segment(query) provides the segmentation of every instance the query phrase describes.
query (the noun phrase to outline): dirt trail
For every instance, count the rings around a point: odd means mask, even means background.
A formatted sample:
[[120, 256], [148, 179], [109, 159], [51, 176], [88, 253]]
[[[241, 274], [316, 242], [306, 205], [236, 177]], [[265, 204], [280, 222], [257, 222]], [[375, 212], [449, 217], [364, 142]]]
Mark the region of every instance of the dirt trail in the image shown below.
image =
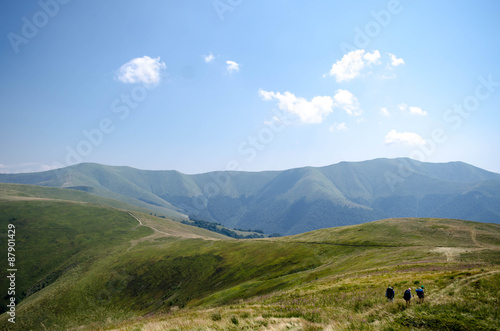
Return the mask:
[[477, 280], [487, 277], [500, 273], [500, 270], [493, 270], [488, 272], [484, 273], [477, 274], [465, 277], [465, 278], [458, 279], [450, 284], [444, 288], [434, 293], [431, 293], [428, 297], [435, 302], [440, 300], [448, 296], [450, 292], [456, 293], [464, 287]]
[[137, 217], [133, 214], [129, 212], [129, 215], [133, 217], [139, 222], [139, 226], [145, 226], [151, 228], [154, 232], [153, 234], [148, 236], [137, 239], [131, 240], [130, 242], [131, 246], [126, 250], [129, 251], [133, 248], [139, 243], [145, 241], [153, 241], [153, 240], [167, 236], [172, 236], [172, 235], [145, 224]]
[[460, 254], [475, 250], [478, 250], [475, 248], [470, 248], [472, 249], [457, 247], [437, 247], [433, 249], [432, 248], [431, 252], [441, 253], [445, 255], [447, 260], [447, 262], [452, 262], [454, 261], [456, 257], [460, 256]]
[[139, 243], [145, 241], [153, 241], [160, 238], [168, 237], [187, 238], [191, 239], [195, 238], [199, 238], [207, 240], [217, 240], [217, 239], [206, 237], [192, 233], [184, 232], [178, 230], [172, 229], [168, 229], [169, 232], [162, 231], [150, 225], [143, 223], [140, 218], [134, 215], [133, 213], [129, 212], [129, 215], [135, 218], [139, 222], [139, 226], [144, 226], [150, 228], [155, 232], [153, 234], [142, 238], [136, 239], [130, 241], [131, 245], [127, 251], [129, 251]]
[[[445, 298], [449, 297], [451, 291], [455, 294], [460, 290], [471, 283], [480, 279], [484, 278], [500, 273], [500, 270], [493, 270], [488, 272], [467, 276], [464, 278], [458, 279], [442, 289], [426, 295], [426, 300], [434, 303], [441, 302]], [[368, 310], [363, 313], [364, 316], [368, 316], [374, 313], [379, 312], [385, 311], [386, 308], [383, 306], [379, 306]], [[386, 317], [390, 320], [392, 320], [393, 316]], [[415, 301], [416, 303], [416, 299], [411, 301]]]
[[475, 244], [482, 249], [499, 250], [500, 250], [500, 246], [486, 243], [482, 243], [477, 240], [477, 232], [475, 228], [470, 228], [471, 235], [471, 239], [473, 242]]
[[150, 228], [156, 232], [163, 234], [167, 236], [171, 236], [172, 234], [161, 231], [151, 226], [143, 224], [141, 220], [133, 214], [129, 212], [129, 215], [133, 217], [138, 221], [141, 226], [145, 226]]
[[470, 229], [471, 233], [471, 240], [478, 246], [484, 247], [477, 241], [476, 235], [477, 233], [475, 229], [473, 228]]

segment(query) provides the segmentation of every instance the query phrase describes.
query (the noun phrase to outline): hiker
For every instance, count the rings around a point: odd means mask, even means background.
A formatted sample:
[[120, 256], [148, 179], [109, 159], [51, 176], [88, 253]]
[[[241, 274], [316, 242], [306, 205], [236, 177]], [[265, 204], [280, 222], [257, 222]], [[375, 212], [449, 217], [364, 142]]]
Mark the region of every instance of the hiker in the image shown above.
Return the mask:
[[424, 302], [424, 286], [420, 286], [422, 287], [416, 289], [415, 291], [418, 297], [419, 301], [417, 302], [422, 303]]
[[388, 286], [387, 290], [386, 288], [386, 292], [385, 296], [387, 297], [388, 301], [394, 301], [394, 298], [395, 294], [394, 289], [390, 286]]
[[411, 288], [408, 288], [404, 293], [403, 297], [406, 302], [406, 306], [408, 307], [411, 303], [412, 294], [411, 293]]

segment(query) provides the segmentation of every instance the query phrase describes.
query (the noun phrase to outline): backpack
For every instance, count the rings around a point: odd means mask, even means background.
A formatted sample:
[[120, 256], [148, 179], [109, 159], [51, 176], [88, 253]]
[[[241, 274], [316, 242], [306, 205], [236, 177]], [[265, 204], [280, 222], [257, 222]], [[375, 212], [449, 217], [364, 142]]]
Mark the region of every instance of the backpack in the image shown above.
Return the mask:
[[410, 290], [406, 290], [404, 293], [403, 298], [406, 300], [410, 300], [411, 298], [411, 292]]
[[423, 289], [419, 288], [418, 288], [415, 290], [417, 295], [419, 298], [423, 297], [424, 292]]
[[392, 288], [388, 288], [386, 291], [386, 297], [391, 299], [394, 298], [394, 294], [395, 294], [393, 289]]

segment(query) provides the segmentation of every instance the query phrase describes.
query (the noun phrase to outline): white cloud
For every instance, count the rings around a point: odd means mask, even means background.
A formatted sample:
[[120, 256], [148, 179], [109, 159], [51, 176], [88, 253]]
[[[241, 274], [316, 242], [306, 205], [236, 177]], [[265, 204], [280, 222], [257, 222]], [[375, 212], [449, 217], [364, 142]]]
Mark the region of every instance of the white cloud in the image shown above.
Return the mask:
[[277, 100], [280, 109], [292, 114], [297, 115], [302, 123], [321, 123], [328, 114], [332, 112], [334, 108], [343, 108], [349, 115], [358, 116], [362, 115], [362, 110], [360, 109], [358, 100], [350, 91], [341, 89], [337, 90], [333, 98], [329, 96], [316, 96], [309, 101], [304, 98], [295, 96], [294, 94], [288, 91], [283, 94], [279, 92], [267, 91], [260, 89], [259, 94], [263, 101]]
[[268, 101], [272, 100], [275, 95], [275, 93], [271, 91], [267, 91], [260, 89], [259, 90], [259, 94], [264, 101]]
[[419, 135], [415, 133], [411, 132], [398, 132], [394, 129], [387, 133], [385, 137], [385, 143], [388, 144], [399, 144], [408, 145], [412, 146], [425, 145], [425, 140]]
[[342, 59], [333, 64], [331, 69], [329, 73], [330, 76], [335, 76], [337, 81], [338, 82], [350, 80], [360, 75], [361, 71], [365, 66], [375, 64], [380, 64], [380, 54], [378, 50], [376, 50], [372, 53], [365, 53], [364, 49], [352, 51], [342, 57]]
[[405, 63], [403, 59], [401, 58], [397, 58], [394, 54], [390, 53], [386, 53], [390, 56], [391, 60], [391, 65], [394, 66], [398, 66]]
[[207, 55], [203, 55], [203, 60], [204, 58], [205, 63], [210, 63], [214, 61], [215, 59], [215, 57], [211, 52]]
[[120, 67], [117, 72], [117, 79], [124, 83], [133, 83], [156, 84], [160, 82], [161, 78], [162, 70], [166, 68], [165, 63], [160, 61], [160, 57], [156, 58], [152, 58], [148, 56], [144, 56], [142, 57], [134, 58]]
[[226, 68], [228, 73], [231, 74], [234, 72], [238, 72], [240, 69], [240, 65], [234, 61], [228, 61], [230, 60], [226, 61], [227, 66]]
[[376, 50], [372, 53], [368, 53], [364, 54], [363, 58], [370, 64], [380, 64], [380, 54], [378, 50]]
[[424, 116], [427, 115], [427, 112], [418, 107], [412, 107], [414, 106], [410, 107], [409, 106], [410, 113], [413, 114], [420, 115]]
[[[333, 64], [328, 75], [336, 77], [337, 82], [347, 81], [360, 76], [364, 68], [376, 65], [380, 65], [382, 64], [380, 52], [376, 49], [371, 53], [367, 52], [363, 49], [352, 51], [344, 55], [342, 59]], [[402, 58], [397, 58], [393, 53], [387, 53], [390, 58], [390, 62], [387, 66], [387, 70], [391, 68], [391, 66], [395, 67], [405, 63]], [[389, 75], [385, 74], [379, 75], [378, 78], [385, 79], [389, 79], [396, 78], [394, 74]]]
[[362, 114], [362, 110], [359, 108], [359, 104], [358, 100], [349, 90], [338, 89], [334, 97], [335, 102], [336, 102], [335, 106], [342, 108], [350, 115], [358, 116]]
[[414, 115], [426, 116], [427, 114], [427, 112], [423, 110], [419, 107], [413, 106], [408, 106], [407, 104], [403, 103], [402, 103], [398, 105], [399, 109], [403, 111], [407, 111]]
[[380, 114], [384, 116], [389, 117], [390, 115], [390, 113], [386, 107], [381, 107], [380, 110]]
[[333, 132], [336, 131], [343, 131], [347, 130], [347, 127], [345, 122], [339, 123], [335, 122], [331, 127], [330, 125], [329, 131]]
[[294, 94], [288, 91], [284, 93], [260, 90], [259, 89], [259, 94], [263, 100], [268, 101], [273, 100], [273, 99], [278, 101], [278, 106], [280, 109], [298, 116], [302, 123], [321, 123], [327, 115], [333, 111], [334, 103], [333, 99], [329, 96], [316, 96], [309, 101], [304, 98], [295, 96]]

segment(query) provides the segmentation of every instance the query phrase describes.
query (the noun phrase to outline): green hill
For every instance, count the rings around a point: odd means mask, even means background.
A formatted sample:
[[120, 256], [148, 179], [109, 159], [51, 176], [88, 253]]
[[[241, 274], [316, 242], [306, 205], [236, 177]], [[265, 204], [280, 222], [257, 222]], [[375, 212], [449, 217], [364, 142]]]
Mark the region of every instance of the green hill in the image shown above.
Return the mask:
[[[500, 225], [448, 219], [391, 219], [351, 226], [319, 230], [289, 237], [249, 240], [233, 240], [202, 229], [137, 212], [128, 211], [90, 202], [79, 202], [77, 198], [91, 199], [87, 193], [70, 191], [75, 201], [62, 199], [69, 190], [22, 187], [13, 185], [0, 193], [0, 227], [6, 229], [9, 223], [16, 227], [16, 297], [20, 300], [16, 308], [16, 325], [9, 323], [7, 314], [0, 316], [0, 324], [3, 329], [21, 330], [112, 329], [130, 330], [251, 329], [274, 329], [405, 330], [409, 327], [437, 330], [493, 330], [498, 324], [498, 296], [500, 289]], [[427, 293], [426, 303], [405, 308], [401, 298], [403, 288], [425, 285]], [[388, 284], [395, 286], [397, 299], [394, 303], [386, 302], [384, 292]], [[7, 288], [6, 278], [2, 278], [1, 289]], [[7, 247], [5, 234], [0, 245]], [[20, 195], [23, 190], [31, 194]]]
[[193, 175], [188, 175], [175, 171], [147, 171], [124, 167], [114, 167], [95, 164], [81, 164], [61, 169], [31, 174], [0, 174], [0, 182], [38, 185], [77, 189], [96, 195], [117, 200], [166, 216], [186, 219], [187, 215], [200, 219], [219, 223], [230, 228], [260, 229], [268, 233], [278, 233], [290, 235], [328, 227], [357, 224], [385, 218], [404, 217], [432, 217], [466, 219], [474, 221], [500, 223], [500, 174], [492, 173], [461, 162], [439, 163], [427, 163], [402, 158], [398, 159], [379, 159], [361, 162], [344, 162], [320, 168], [306, 167], [282, 171], [250, 172], [227, 171]]
[[[10, 223], [15, 227], [15, 243], [16, 267], [23, 276], [16, 280], [16, 299], [22, 300], [56, 281], [59, 277], [77, 267], [85, 267], [125, 244], [126, 247], [142, 242], [145, 238], [149, 240], [165, 237], [224, 239], [230, 238], [212, 232], [137, 212], [136, 216], [125, 210], [112, 207], [122, 208], [133, 207], [119, 201], [97, 197], [86, 193], [72, 190], [9, 184], [1, 184], [0, 189], [0, 222], [5, 230]], [[7, 230], [2, 234], [2, 245], [7, 248]], [[7, 278], [3, 277], [0, 281], [2, 289], [8, 288]], [[6, 258], [2, 263], [4, 270], [8, 269]], [[141, 219], [143, 226], [139, 226], [137, 217]], [[4, 297], [1, 302], [5, 304]]]
[[[120, 201], [159, 213], [175, 217], [186, 218], [182, 213], [177, 212], [173, 206], [164, 200], [156, 196], [143, 187], [133, 182], [134, 178], [131, 173], [131, 168], [123, 167], [111, 167], [94, 164], [82, 164], [77, 166], [39, 173], [25, 174], [14, 174], [4, 175], [0, 174], [0, 182], [9, 183], [26, 184], [80, 190], [95, 195]], [[132, 173], [137, 173], [134, 168]], [[129, 179], [124, 176], [132, 176]]]

